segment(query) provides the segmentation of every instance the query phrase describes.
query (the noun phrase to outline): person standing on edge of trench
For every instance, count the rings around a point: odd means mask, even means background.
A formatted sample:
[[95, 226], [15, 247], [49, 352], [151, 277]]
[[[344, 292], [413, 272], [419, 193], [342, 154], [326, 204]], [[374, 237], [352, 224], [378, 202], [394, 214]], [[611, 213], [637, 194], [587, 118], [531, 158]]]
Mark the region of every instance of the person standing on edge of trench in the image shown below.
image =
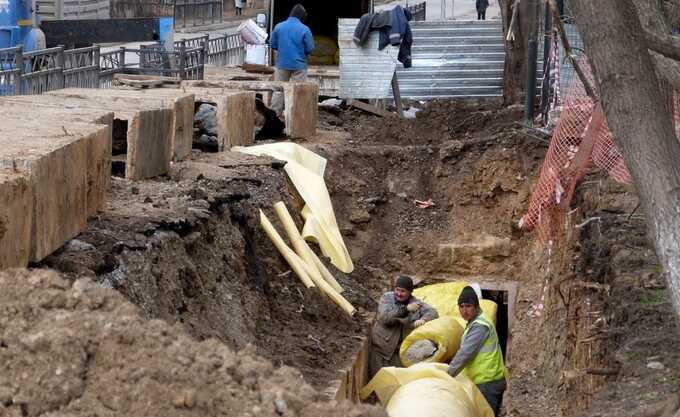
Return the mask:
[[476, 0], [476, 7], [478, 15], [478, 20], [486, 20], [486, 11], [489, 6], [489, 1], [487, 0]]
[[377, 316], [372, 329], [371, 340], [371, 350], [369, 370], [371, 379], [382, 367], [401, 366], [399, 355], [400, 346], [404, 339], [413, 329], [422, 325], [428, 321], [438, 318], [438, 314], [436, 310], [422, 301], [412, 296], [413, 282], [409, 276], [398, 275], [396, 280], [394, 291], [383, 294], [379, 303]]
[[[303, 23], [306, 19], [307, 15], [305, 8], [300, 4], [296, 4], [292, 9], [287, 20], [276, 25], [271, 35], [270, 42], [271, 48], [277, 52], [275, 77], [275, 81], [287, 81], [302, 82], [307, 81], [307, 56], [311, 54], [314, 49], [314, 43], [311, 30]], [[280, 118], [284, 108], [284, 97], [282, 92], [275, 92], [272, 101], [272, 108]]]
[[506, 389], [505, 367], [499, 340], [495, 327], [480, 307], [478, 296], [472, 287], [466, 286], [462, 291], [458, 300], [459, 311], [463, 319], [467, 321], [467, 325], [463, 335], [461, 346], [449, 365], [448, 373], [455, 378], [462, 370], [476, 384], [494, 412], [495, 417], [499, 415], [503, 394]]
[[242, 15], [242, 10], [245, 6], [245, 0], [234, 0], [235, 5], [236, 15], [238, 16]]

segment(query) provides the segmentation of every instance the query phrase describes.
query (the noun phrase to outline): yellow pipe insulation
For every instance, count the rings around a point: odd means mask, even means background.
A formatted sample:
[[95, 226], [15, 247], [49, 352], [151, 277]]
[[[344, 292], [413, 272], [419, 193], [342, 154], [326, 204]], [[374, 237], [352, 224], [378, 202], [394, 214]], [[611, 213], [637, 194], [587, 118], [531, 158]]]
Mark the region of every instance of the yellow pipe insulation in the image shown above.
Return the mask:
[[274, 209], [283, 225], [285, 230], [288, 235], [293, 247], [296, 252], [306, 263], [310, 270], [319, 280], [323, 279], [339, 293], [344, 291], [332, 275], [321, 262], [300, 234], [288, 210], [283, 202], [279, 202], [274, 205]]
[[[293, 221], [284, 203], [280, 202], [274, 206], [276, 212], [284, 227], [293, 246], [298, 252], [296, 253], [288, 246], [271, 223], [265, 214], [260, 210], [261, 225], [271, 240], [282, 255], [299, 278], [307, 288], [318, 287], [321, 292], [327, 296], [342, 309], [351, 316], [355, 314], [356, 310], [330, 283], [325, 280], [314, 261], [314, 257], [310, 255], [311, 250], [303, 240]], [[333, 281], [339, 286], [333, 277]]]
[[448, 366], [444, 364], [428, 363], [422, 363], [406, 368], [400, 368], [390, 367], [381, 369], [376, 375], [360, 392], [361, 398], [365, 399], [374, 392], [391, 417], [493, 417], [493, 412], [479, 390], [469, 378], [462, 373], [454, 378], [447, 373]]
[[314, 287], [314, 283], [307, 273], [304, 263], [294, 251], [288, 247], [264, 213], [260, 209], [260, 216], [261, 226], [280, 253], [288, 263], [291, 268], [296, 274], [302, 283], [308, 288]]

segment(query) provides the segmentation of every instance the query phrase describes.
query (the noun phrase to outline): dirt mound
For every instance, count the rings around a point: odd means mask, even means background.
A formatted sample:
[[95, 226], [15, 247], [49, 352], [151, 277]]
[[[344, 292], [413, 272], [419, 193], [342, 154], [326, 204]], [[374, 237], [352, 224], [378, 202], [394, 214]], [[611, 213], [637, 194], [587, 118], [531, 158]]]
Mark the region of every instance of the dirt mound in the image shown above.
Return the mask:
[[341, 129], [350, 133], [352, 142], [359, 145], [375, 144], [398, 145], [437, 145], [450, 140], [458, 140], [484, 138], [495, 135], [521, 119], [523, 108], [519, 106], [501, 107], [489, 104], [480, 105], [461, 102], [434, 101], [418, 106], [421, 110], [416, 115], [416, 119], [390, 118], [381, 118], [353, 109], [340, 112], [323, 110], [320, 113], [320, 127], [326, 129]]
[[119, 416], [195, 416], [214, 415], [247, 416], [385, 416], [384, 411], [374, 407], [319, 402], [321, 395], [304, 382], [299, 372], [287, 367], [278, 368], [247, 350], [236, 354], [216, 340], [197, 342], [184, 333], [182, 329], [159, 320], [145, 320], [138, 314], [139, 310], [115, 291], [102, 288], [88, 280], [66, 281], [54, 272], [18, 270], [0, 273], [0, 414], [12, 416], [100, 415]]

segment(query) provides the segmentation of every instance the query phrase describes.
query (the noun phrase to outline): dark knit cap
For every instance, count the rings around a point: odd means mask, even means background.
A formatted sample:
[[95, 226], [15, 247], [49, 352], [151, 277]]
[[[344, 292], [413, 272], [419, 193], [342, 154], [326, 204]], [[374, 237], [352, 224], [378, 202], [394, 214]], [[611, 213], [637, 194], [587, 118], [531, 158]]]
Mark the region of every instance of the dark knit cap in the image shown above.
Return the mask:
[[305, 21], [307, 17], [307, 13], [305, 7], [298, 3], [292, 8], [289, 16], [297, 18], [301, 21]]
[[396, 279], [395, 286], [396, 287], [402, 288], [408, 290], [408, 291], [412, 291], [414, 286], [412, 278], [409, 277], [404, 275], [398, 275]]
[[469, 304], [479, 306], [479, 300], [477, 294], [473, 288], [469, 286], [465, 286], [461, 292], [458, 299], [458, 305], [465, 304]]

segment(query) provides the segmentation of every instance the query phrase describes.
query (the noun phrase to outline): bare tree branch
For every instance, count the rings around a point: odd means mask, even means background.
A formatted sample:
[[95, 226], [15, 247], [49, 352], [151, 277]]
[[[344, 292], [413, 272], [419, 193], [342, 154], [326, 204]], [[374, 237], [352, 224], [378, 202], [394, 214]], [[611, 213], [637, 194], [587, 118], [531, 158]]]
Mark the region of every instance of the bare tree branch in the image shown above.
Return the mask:
[[555, 0], [547, 0], [553, 15], [553, 20], [558, 32], [567, 57], [574, 68], [585, 89], [586, 94], [593, 100], [598, 101], [598, 99], [593, 88], [576, 58], [574, 54], [566, 34], [557, 5]]
[[649, 31], [645, 31], [645, 36], [648, 48], [653, 51], [672, 59], [680, 61], [680, 37]]

